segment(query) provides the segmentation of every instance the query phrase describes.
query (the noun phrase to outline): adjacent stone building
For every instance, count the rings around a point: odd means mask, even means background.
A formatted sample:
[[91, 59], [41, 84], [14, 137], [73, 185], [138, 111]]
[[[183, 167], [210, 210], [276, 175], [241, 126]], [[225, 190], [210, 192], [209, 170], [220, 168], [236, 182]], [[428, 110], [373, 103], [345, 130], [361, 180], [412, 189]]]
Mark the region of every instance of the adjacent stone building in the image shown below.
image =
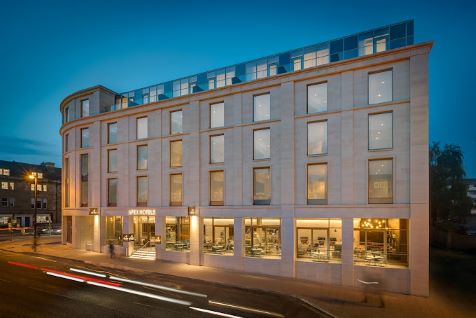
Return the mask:
[[39, 173], [42, 178], [38, 180], [37, 205], [38, 224], [61, 223], [61, 169], [55, 167], [54, 163], [45, 162], [39, 165], [12, 161], [8, 161], [0, 160], [0, 226], [5, 227], [11, 225], [15, 227], [28, 227], [33, 226], [33, 220], [35, 203], [34, 198], [34, 182], [27, 177], [33, 172]]
[[124, 255], [139, 258], [159, 259], [352, 286], [360, 286], [362, 280], [376, 280], [387, 290], [418, 295], [428, 295], [428, 58], [432, 42], [414, 44], [413, 20], [399, 23], [239, 64], [119, 94], [99, 85], [71, 94], [61, 102], [63, 149], [64, 242], [78, 248], [106, 252], [108, 243], [113, 242]]

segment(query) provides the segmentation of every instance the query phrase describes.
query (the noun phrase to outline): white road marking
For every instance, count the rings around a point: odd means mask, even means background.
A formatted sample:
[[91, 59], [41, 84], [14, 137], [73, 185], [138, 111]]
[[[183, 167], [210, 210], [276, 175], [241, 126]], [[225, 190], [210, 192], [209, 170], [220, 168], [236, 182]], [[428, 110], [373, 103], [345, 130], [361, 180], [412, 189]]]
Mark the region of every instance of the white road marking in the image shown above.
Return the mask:
[[206, 298], [208, 296], [207, 295], [199, 293], [191, 292], [183, 290], [165, 286], [152, 284], [138, 281], [121, 278], [119, 277], [111, 276], [109, 277], [111, 280], [115, 280], [128, 283], [140, 285], [147, 287], [149, 287], [163, 290], [170, 291], [187, 295]]
[[177, 304], [186, 306], [190, 306], [191, 302], [175, 299], [148, 293], [138, 291], [121, 287], [119, 287], [108, 285], [103, 284], [90, 281], [87, 281], [87, 285], [88, 284], [96, 286], [115, 290], [124, 292], [141, 296], [155, 299], [163, 301]]
[[64, 275], [56, 273], [50, 272], [46, 272], [47, 275], [53, 276], [69, 280], [71, 280], [79, 282], [85, 282], [85, 280], [77, 278]]
[[276, 317], [286, 317], [283, 315], [278, 313], [262, 310], [249, 307], [242, 306], [224, 303], [215, 301], [209, 300], [209, 303], [215, 305], [232, 308], [237, 309], [244, 311], [262, 314], [265, 315]]
[[104, 274], [97, 273], [84, 270], [73, 268], [68, 269], [71, 271], [85, 274], [99, 277], [106, 278], [106, 275]]
[[189, 308], [196, 311], [207, 313], [219, 316], [231, 318], [242, 318], [244, 317], [228, 314], [224, 313], [210, 310], [205, 309], [196, 307], [192, 307], [190, 306]]
[[57, 262], [57, 261], [45, 258], [44, 257], [34, 256], [36, 258], [41, 259], [47, 261], [53, 262]]

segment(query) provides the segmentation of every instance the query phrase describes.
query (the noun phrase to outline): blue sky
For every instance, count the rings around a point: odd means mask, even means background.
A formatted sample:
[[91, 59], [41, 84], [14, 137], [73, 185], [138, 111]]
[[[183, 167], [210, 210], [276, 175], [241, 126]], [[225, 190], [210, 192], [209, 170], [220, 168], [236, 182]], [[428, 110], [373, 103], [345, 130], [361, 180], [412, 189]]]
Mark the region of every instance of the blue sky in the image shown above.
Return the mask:
[[34, 162], [53, 161], [60, 165], [61, 142], [58, 132], [61, 122], [59, 103], [67, 94], [99, 83], [116, 91], [124, 91], [310, 44], [323, 41], [410, 18], [415, 20], [415, 42], [435, 41], [430, 60], [430, 140], [462, 145], [465, 155], [465, 167], [469, 177], [476, 177], [476, 102], [474, 84], [476, 42], [474, 38], [476, 5], [469, 1], [398, 1], [341, 1], [337, 4], [330, 1], [202, 1], [42, 1], [2, 0], [0, 4], [0, 106], [2, 120], [0, 126], [0, 159]]

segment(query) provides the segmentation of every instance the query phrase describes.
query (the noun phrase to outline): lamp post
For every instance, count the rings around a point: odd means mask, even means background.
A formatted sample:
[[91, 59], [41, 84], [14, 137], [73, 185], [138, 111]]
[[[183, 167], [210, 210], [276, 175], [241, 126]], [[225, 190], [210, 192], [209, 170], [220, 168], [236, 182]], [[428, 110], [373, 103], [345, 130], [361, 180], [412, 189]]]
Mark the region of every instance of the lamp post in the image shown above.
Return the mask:
[[41, 174], [35, 173], [37, 172], [32, 172], [30, 176], [29, 174], [29, 179], [35, 180], [34, 181], [34, 211], [33, 226], [34, 230], [33, 239], [33, 247], [32, 245], [33, 252], [37, 252], [37, 192], [38, 178], [41, 178]]

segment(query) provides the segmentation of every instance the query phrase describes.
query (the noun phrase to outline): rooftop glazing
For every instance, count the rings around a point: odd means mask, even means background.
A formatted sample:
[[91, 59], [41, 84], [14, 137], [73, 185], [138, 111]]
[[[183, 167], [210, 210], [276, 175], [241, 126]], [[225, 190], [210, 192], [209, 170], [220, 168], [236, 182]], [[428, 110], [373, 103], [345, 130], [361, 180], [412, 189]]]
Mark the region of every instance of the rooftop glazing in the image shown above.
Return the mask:
[[101, 111], [105, 112], [114, 111], [120, 109], [142, 105], [158, 101], [215, 89], [235, 84], [295, 71], [362, 56], [402, 47], [413, 44], [414, 38], [413, 20], [409, 20], [336, 39], [304, 47], [233, 65], [154, 85], [118, 94], [115, 99], [115, 104]]

